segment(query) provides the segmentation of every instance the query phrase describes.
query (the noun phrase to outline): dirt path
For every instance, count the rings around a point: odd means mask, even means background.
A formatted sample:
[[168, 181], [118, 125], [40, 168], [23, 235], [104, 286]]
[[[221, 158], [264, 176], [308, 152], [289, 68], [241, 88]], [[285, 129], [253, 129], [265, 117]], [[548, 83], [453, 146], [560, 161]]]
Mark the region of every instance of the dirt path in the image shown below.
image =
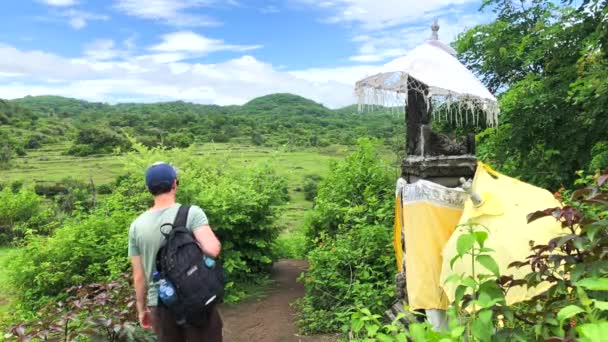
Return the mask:
[[304, 295], [304, 289], [302, 284], [296, 282], [297, 277], [307, 268], [306, 262], [297, 260], [280, 260], [274, 264], [272, 274], [274, 282], [267, 297], [257, 300], [253, 300], [233, 306], [226, 306], [221, 309], [222, 316], [224, 321], [224, 342], [304, 342], [329, 341], [336, 340], [335, 336], [299, 336], [295, 324], [295, 311], [290, 305], [294, 300]]

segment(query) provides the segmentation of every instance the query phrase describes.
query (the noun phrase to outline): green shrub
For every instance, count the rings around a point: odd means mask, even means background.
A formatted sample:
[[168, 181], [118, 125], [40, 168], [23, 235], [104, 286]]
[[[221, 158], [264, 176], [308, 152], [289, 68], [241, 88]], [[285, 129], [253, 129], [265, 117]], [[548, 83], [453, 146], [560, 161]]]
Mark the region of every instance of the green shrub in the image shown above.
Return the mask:
[[0, 244], [6, 244], [19, 237], [23, 237], [26, 230], [30, 229], [39, 230], [43, 230], [44, 221], [50, 216], [48, 212], [44, 210], [42, 203], [42, 199], [34, 193], [32, 189], [26, 187], [22, 187], [17, 191], [13, 191], [12, 187], [6, 186], [0, 193]]
[[388, 307], [393, 299], [395, 291], [394, 284], [394, 268], [395, 262], [392, 244], [392, 233], [387, 226], [359, 226], [339, 235], [334, 239], [329, 239], [308, 253], [309, 269], [300, 279], [304, 284], [307, 293], [297, 304], [299, 311], [298, 324], [304, 332], [309, 333], [338, 331], [342, 326], [348, 322], [350, 314], [358, 307], [365, 306], [377, 312], [382, 311]]
[[103, 195], [111, 194], [113, 191], [113, 189], [111, 184], [102, 184], [98, 186], [97, 186], [96, 190], [98, 194]]
[[592, 159], [589, 167], [589, 171], [594, 172], [597, 170], [603, 171], [604, 169], [608, 168], [608, 141], [603, 141], [595, 144], [591, 152]]
[[377, 140], [361, 139], [357, 149], [343, 160], [331, 165], [331, 173], [319, 183], [318, 195], [315, 200], [315, 207], [309, 219], [308, 240], [313, 241], [320, 237], [322, 233], [330, 237], [335, 236], [341, 228], [348, 229], [355, 225], [384, 225], [389, 227], [393, 225], [394, 197], [394, 186], [398, 173], [387, 165], [383, 160], [379, 150], [380, 146]]
[[298, 323], [302, 330], [308, 333], [338, 331], [350, 318], [350, 314], [359, 306], [364, 306], [379, 310], [386, 308], [390, 303], [394, 294], [394, 255], [392, 245], [392, 230], [394, 198], [394, 183], [397, 175], [381, 159], [377, 142], [364, 139], [359, 141], [359, 148], [342, 161], [333, 165], [330, 175], [320, 182], [316, 204], [310, 216], [307, 234], [310, 250], [308, 254], [309, 270], [301, 277], [307, 293], [297, 304], [299, 312]]
[[314, 201], [317, 195], [318, 191], [318, 185], [319, 181], [323, 178], [317, 175], [308, 175], [304, 177], [304, 183], [303, 190], [305, 195], [305, 199], [309, 201]]
[[112, 153], [115, 149], [129, 150], [131, 147], [131, 142], [123, 135], [111, 130], [108, 128], [87, 128], [83, 129], [79, 132], [73, 146], [66, 153], [70, 155], [83, 156], [94, 154]]

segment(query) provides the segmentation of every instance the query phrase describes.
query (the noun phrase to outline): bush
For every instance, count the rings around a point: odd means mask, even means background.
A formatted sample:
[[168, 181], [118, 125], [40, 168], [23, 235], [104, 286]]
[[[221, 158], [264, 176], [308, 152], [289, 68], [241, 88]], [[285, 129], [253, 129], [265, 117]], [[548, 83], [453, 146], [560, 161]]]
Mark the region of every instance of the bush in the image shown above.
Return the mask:
[[131, 142], [126, 137], [107, 128], [99, 128], [86, 128], [81, 130], [78, 134], [73, 146], [66, 153], [70, 155], [85, 156], [95, 154], [111, 153], [117, 148], [125, 151], [131, 149]]
[[113, 189], [111, 184], [102, 184], [98, 186], [97, 186], [96, 190], [98, 194], [103, 195], [111, 194], [113, 191]]
[[382, 159], [379, 151], [380, 145], [378, 141], [366, 139], [361, 139], [357, 149], [342, 161], [332, 164], [330, 175], [320, 182], [314, 210], [309, 218], [308, 240], [313, 241], [323, 234], [329, 237], [335, 236], [340, 230], [347, 229], [357, 225], [379, 225], [391, 227], [393, 223], [394, 199], [394, 188], [398, 173], [390, 168]]
[[6, 244], [13, 241], [15, 238], [19, 238], [24, 236], [26, 230], [30, 229], [44, 231], [44, 222], [51, 215], [43, 209], [42, 203], [42, 199], [33, 192], [30, 188], [22, 187], [14, 192], [12, 187], [6, 186], [0, 193], [0, 244]]
[[376, 312], [384, 310], [390, 305], [395, 293], [394, 282], [394, 268], [395, 262], [392, 244], [392, 233], [387, 226], [360, 226], [338, 236], [334, 239], [328, 239], [308, 254], [309, 269], [300, 279], [304, 284], [306, 291], [305, 297], [298, 301], [299, 315], [298, 324], [303, 331], [307, 333], [330, 332], [337, 331], [348, 322], [350, 314], [358, 307], [365, 306]]
[[314, 201], [317, 195], [318, 191], [318, 184], [321, 179], [322, 179], [320, 176], [316, 175], [308, 175], [304, 177], [304, 183], [303, 190], [305, 195], [305, 199], [309, 201]]
[[306, 296], [299, 300], [297, 305], [299, 312], [298, 323], [302, 330], [308, 333], [338, 331], [350, 318], [350, 314], [359, 306], [366, 306], [378, 310], [386, 308], [394, 296], [393, 271], [395, 263], [392, 245], [392, 232], [395, 173], [383, 163], [378, 151], [379, 143], [368, 140], [360, 140], [358, 149], [342, 161], [333, 165], [330, 175], [320, 182], [316, 205], [310, 216], [307, 234], [311, 249], [308, 254], [309, 270], [299, 279], [304, 282]]

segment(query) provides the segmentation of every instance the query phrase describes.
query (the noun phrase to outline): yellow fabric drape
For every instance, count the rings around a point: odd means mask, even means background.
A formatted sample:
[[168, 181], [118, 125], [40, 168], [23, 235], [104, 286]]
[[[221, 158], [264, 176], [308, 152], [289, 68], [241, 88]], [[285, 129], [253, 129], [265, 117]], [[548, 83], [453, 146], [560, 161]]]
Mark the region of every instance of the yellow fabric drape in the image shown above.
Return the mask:
[[[563, 234], [560, 223], [550, 217], [543, 218], [527, 224], [527, 214], [539, 210], [560, 206], [559, 202], [548, 191], [506, 176], [495, 171], [479, 162], [473, 182], [473, 190], [482, 196], [482, 204], [475, 207], [470, 199], [466, 201], [463, 213], [459, 223], [464, 224], [471, 220], [488, 228], [490, 234], [484, 245], [496, 251], [490, 254], [497, 262], [501, 275], [511, 275], [519, 279], [531, 271], [530, 267], [518, 269], [507, 267], [514, 261], [523, 261], [531, 254], [529, 242], [533, 241], [537, 244], [545, 244], [551, 239]], [[471, 261], [468, 257], [463, 260], [456, 261], [452, 269], [449, 262], [456, 254], [457, 239], [464, 233], [459, 229], [452, 235], [443, 248], [443, 263], [440, 281], [449, 299], [453, 301], [457, 283], [443, 283], [452, 274], [471, 275]], [[527, 299], [548, 289], [548, 284], [541, 284], [535, 288], [529, 289], [518, 287], [510, 289], [506, 296], [506, 301], [509, 305]], [[476, 272], [491, 274], [482, 265], [476, 264]]]
[[407, 272], [407, 289], [409, 304], [412, 309], [448, 309], [448, 300], [441, 286], [440, 279], [442, 260], [442, 252], [444, 245], [452, 234], [462, 214], [462, 209], [441, 206], [430, 202], [421, 201], [410, 203], [404, 203], [403, 212], [405, 243], [407, 254], [405, 259]]
[[402, 229], [403, 216], [402, 209], [402, 199], [400, 191], [396, 196], [395, 207], [395, 212], [394, 235], [394, 241], [393, 241], [396, 259], [398, 272], [402, 272], [403, 270], [402, 264], [403, 258], [403, 251], [401, 239]]

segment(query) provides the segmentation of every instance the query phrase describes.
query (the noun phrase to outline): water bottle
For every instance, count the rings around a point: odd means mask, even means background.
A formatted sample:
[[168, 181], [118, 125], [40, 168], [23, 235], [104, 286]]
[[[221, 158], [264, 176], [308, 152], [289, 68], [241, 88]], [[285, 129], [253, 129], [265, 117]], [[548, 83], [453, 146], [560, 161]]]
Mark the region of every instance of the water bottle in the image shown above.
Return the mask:
[[203, 260], [206, 267], [210, 269], [214, 268], [214, 267], [216, 263], [214, 259], [210, 257], [206, 256], [204, 256]]
[[175, 289], [175, 288], [172, 283], [168, 280], [164, 278], [161, 278], [159, 282], [159, 297], [160, 299], [165, 305], [169, 306], [173, 304], [177, 299], [177, 295]]

